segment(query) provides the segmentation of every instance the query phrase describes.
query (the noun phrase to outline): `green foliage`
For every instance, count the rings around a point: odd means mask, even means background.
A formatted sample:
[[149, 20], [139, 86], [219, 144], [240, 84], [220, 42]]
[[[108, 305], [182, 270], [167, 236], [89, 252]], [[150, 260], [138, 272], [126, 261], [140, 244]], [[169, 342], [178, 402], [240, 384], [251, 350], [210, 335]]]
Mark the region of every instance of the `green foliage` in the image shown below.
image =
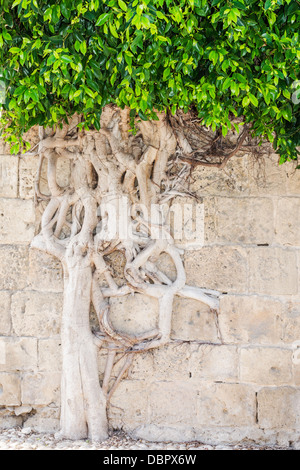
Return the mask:
[[8, 90], [3, 112], [2, 125], [13, 144], [13, 151], [19, 151], [18, 141], [24, 131], [35, 125], [55, 125], [75, 113], [83, 114], [86, 128], [92, 126], [99, 130], [101, 110], [108, 103], [130, 107], [133, 115], [138, 115], [142, 119], [156, 119], [155, 111], [168, 110], [174, 113], [180, 108], [186, 111], [192, 106], [196, 109], [204, 125], [221, 130], [224, 136], [232, 126], [232, 117], [244, 117], [244, 122], [251, 123], [253, 134], [270, 140], [281, 156], [281, 161], [297, 158], [297, 148], [300, 144], [300, 118], [298, 92], [295, 83], [299, 79], [300, 47], [299, 40], [300, 12], [298, 0], [91, 0], [14, 0], [0, 0], [0, 71]]

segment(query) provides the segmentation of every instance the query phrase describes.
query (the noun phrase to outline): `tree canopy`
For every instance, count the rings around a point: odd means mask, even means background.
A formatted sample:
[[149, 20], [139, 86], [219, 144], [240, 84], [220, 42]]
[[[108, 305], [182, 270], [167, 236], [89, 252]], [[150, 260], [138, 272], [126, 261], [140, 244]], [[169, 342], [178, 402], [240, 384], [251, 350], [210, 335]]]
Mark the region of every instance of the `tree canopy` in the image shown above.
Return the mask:
[[252, 134], [272, 142], [281, 162], [291, 159], [297, 160], [300, 137], [299, 73], [300, 53], [299, 31], [300, 27], [300, 2], [295, 0], [81, 0], [0, 0], [0, 77], [7, 89], [0, 127], [12, 145], [12, 152], [19, 152], [22, 134], [35, 125], [54, 126], [76, 113], [83, 116], [85, 127], [99, 129], [101, 112], [105, 105], [112, 103], [122, 108], [130, 107], [132, 120], [137, 116], [143, 120], [156, 119], [156, 111], [175, 113], [179, 108], [185, 112], [193, 108], [203, 124], [226, 135], [229, 129], [246, 123], [251, 126]]

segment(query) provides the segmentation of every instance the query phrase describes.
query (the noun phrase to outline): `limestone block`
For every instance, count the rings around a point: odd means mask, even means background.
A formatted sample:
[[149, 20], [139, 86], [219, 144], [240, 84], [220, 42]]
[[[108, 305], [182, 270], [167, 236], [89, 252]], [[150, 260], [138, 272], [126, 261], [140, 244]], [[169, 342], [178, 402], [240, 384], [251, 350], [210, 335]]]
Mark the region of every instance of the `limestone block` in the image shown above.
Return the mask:
[[135, 354], [133, 362], [128, 372], [129, 378], [133, 380], [149, 380], [155, 375], [154, 370], [154, 364], [153, 355], [149, 352], [145, 352], [147, 353]]
[[193, 340], [219, 342], [218, 332], [217, 328], [215, 315], [207, 305], [192, 299], [183, 298], [176, 296], [174, 300], [172, 323], [172, 330], [171, 339], [179, 339], [187, 341], [195, 341]]
[[300, 390], [290, 387], [279, 387], [275, 388], [264, 388], [259, 391], [257, 395], [258, 405], [258, 423], [261, 428], [268, 429], [299, 429], [300, 423]]
[[240, 377], [242, 382], [254, 383], [261, 385], [284, 385], [292, 383], [292, 352], [289, 350], [285, 350], [277, 348], [242, 348], [240, 354]]
[[123, 379], [112, 397], [108, 411], [108, 415], [111, 428], [121, 428], [125, 427], [128, 430], [133, 429], [140, 424], [147, 422], [148, 392], [149, 392], [147, 382], [142, 381], [124, 380]]
[[60, 330], [60, 321], [62, 310], [62, 297], [60, 294], [35, 292], [25, 291], [27, 292], [19, 292], [13, 295], [12, 300], [11, 313], [12, 311], [12, 323], [15, 334], [22, 336], [33, 336], [39, 338], [49, 337], [58, 334]]
[[130, 295], [121, 297], [111, 298], [110, 303], [111, 307], [110, 316], [111, 321], [116, 330], [131, 335], [140, 334], [151, 330], [157, 328], [158, 310], [158, 304], [157, 300], [148, 296], [141, 294]]
[[28, 373], [24, 374], [21, 384], [21, 397], [23, 405], [29, 405], [33, 406], [40, 405], [49, 405], [50, 403], [54, 403], [59, 404], [60, 394], [60, 385], [61, 377], [60, 373]]
[[292, 385], [300, 387], [300, 349], [298, 348], [295, 354], [296, 361], [294, 358], [292, 367], [293, 369], [293, 378]]
[[290, 301], [286, 302], [284, 311], [283, 328], [283, 341], [287, 343], [292, 343], [300, 341], [300, 302], [295, 300], [296, 301]]
[[153, 350], [153, 358], [154, 370], [153, 377], [157, 380], [188, 380], [190, 377], [189, 365], [190, 351], [190, 346], [187, 342], [182, 344], [170, 344], [160, 348]]
[[28, 278], [28, 248], [24, 246], [0, 246], [0, 290], [21, 290], [27, 286]]
[[39, 132], [39, 127], [36, 125], [23, 134], [23, 141], [26, 142], [30, 143], [31, 147], [29, 151], [30, 152], [35, 150], [37, 149], [34, 149], [39, 142], [40, 141]]
[[[31, 155], [27, 156], [23, 156], [20, 158], [19, 179], [19, 185], [20, 197], [24, 199], [31, 199], [34, 195], [34, 183], [38, 169], [39, 159], [38, 155], [34, 156]], [[59, 158], [57, 165], [57, 182], [61, 187], [65, 187], [69, 185], [70, 181], [70, 160], [65, 158]], [[49, 195], [49, 191], [47, 181], [47, 160], [44, 160], [41, 177], [40, 184], [40, 190], [44, 195]]]
[[0, 154], [3, 155], [9, 155], [10, 153], [10, 147], [4, 140], [0, 140]]
[[34, 235], [34, 228], [35, 214], [33, 201], [26, 201], [18, 199], [0, 199], [0, 244], [26, 244], [30, 243]]
[[10, 198], [16, 198], [18, 194], [18, 157], [10, 155], [0, 155], [0, 197]]
[[191, 354], [189, 362], [189, 369], [190, 377], [194, 379], [209, 379], [213, 381], [236, 381], [238, 378], [238, 368], [239, 364], [238, 355], [238, 350], [235, 346], [219, 345], [214, 345], [204, 344], [202, 345], [194, 346], [193, 351]]
[[0, 335], [9, 335], [11, 330], [11, 326], [10, 307], [10, 302], [11, 298], [9, 292], [1, 291], [0, 292]]
[[22, 427], [27, 427], [35, 430], [35, 432], [46, 433], [54, 433], [59, 431], [60, 425], [60, 409], [50, 405], [51, 406], [35, 407], [35, 413], [27, 418]]
[[158, 442], [162, 445], [156, 448], [158, 449], [164, 449], [164, 444], [167, 442], [181, 443], [186, 442], [190, 442], [195, 441], [195, 430], [192, 426], [186, 425], [159, 425], [152, 423], [148, 424], [139, 426], [131, 431], [130, 434], [132, 438], [137, 440], [141, 439], [145, 440], [149, 442]]
[[300, 195], [300, 174], [299, 170], [296, 170], [297, 162], [286, 162], [284, 165], [284, 170], [286, 170], [287, 178], [287, 184], [286, 182], [287, 190], [287, 194], [290, 195]]
[[[37, 172], [39, 159], [38, 155], [33, 156], [21, 156], [19, 166], [19, 194], [22, 199], [32, 199], [34, 196], [34, 183]], [[40, 185], [45, 187], [44, 177]]]
[[297, 258], [294, 251], [278, 247], [256, 247], [254, 248], [249, 248], [248, 254], [249, 260], [249, 291], [251, 292], [269, 295], [292, 295], [298, 293], [298, 279]]
[[220, 312], [218, 317], [221, 335], [225, 343], [242, 343], [265, 344], [277, 344], [281, 343], [283, 316], [283, 303], [270, 297], [248, 296], [223, 295], [220, 300]]
[[21, 427], [22, 425], [22, 417], [11, 416], [6, 413], [6, 407], [2, 413], [0, 411], [0, 428], [1, 430], [10, 429], [17, 427]]
[[278, 244], [289, 246], [300, 246], [300, 198], [292, 197], [280, 198], [277, 203], [275, 226], [276, 235], [275, 239]]
[[191, 186], [191, 191], [196, 192], [198, 196], [213, 195], [245, 195], [249, 193], [248, 172], [247, 161], [247, 157], [246, 155], [242, 157], [233, 157], [226, 166], [226, 171], [215, 168], [211, 168], [198, 166], [192, 173], [193, 178], [193, 182]]
[[4, 352], [3, 356], [2, 361], [0, 359], [0, 371], [7, 372], [28, 370], [32, 370], [36, 368], [37, 364], [37, 340], [33, 338], [0, 337], [0, 349]]
[[218, 198], [211, 196], [206, 196], [202, 198], [204, 207], [204, 245], [212, 244], [217, 242], [218, 238], [217, 229], [217, 221], [218, 211], [217, 202]]
[[198, 387], [197, 408], [197, 426], [249, 426], [255, 423], [256, 408], [255, 393], [251, 386], [242, 384], [226, 383], [203, 383]]
[[61, 365], [62, 361], [61, 354], [61, 342], [60, 337], [56, 338], [50, 338], [40, 339], [38, 342], [38, 365], [39, 371], [46, 371], [61, 372]]
[[29, 284], [32, 289], [35, 290], [47, 292], [63, 292], [63, 275], [61, 263], [55, 258], [47, 254], [35, 249], [29, 249]]
[[168, 426], [177, 425], [175, 426], [186, 425], [191, 426], [195, 423], [196, 413], [196, 406], [197, 392], [187, 383], [183, 381], [178, 381], [170, 382], [161, 381], [153, 383], [150, 387], [149, 398], [150, 418], [151, 424]]
[[21, 394], [20, 379], [18, 375], [16, 374], [1, 372], [0, 375], [0, 406], [19, 406], [21, 403]]
[[252, 244], [271, 244], [274, 238], [273, 201], [269, 198], [236, 198], [220, 197], [216, 199], [216, 214], [217, 240], [219, 243]]
[[164, 253], [162, 253], [158, 258], [157, 262], [156, 264], [160, 271], [167, 275], [171, 281], [175, 281], [177, 277], [177, 274], [175, 266], [173, 262], [173, 261], [168, 254]]
[[202, 247], [204, 243], [205, 211], [204, 205], [202, 201], [191, 197], [175, 197], [172, 201], [169, 209], [168, 210], [168, 215], [167, 220], [170, 226], [170, 230], [171, 234], [174, 239], [176, 246], [186, 249], [198, 249]]
[[268, 196], [273, 195], [285, 195], [286, 193], [287, 171], [285, 165], [279, 165], [279, 156], [275, 154], [271, 154], [268, 156], [264, 156], [261, 158], [250, 158], [248, 165], [248, 178], [250, 193], [251, 196], [264, 195]]
[[243, 248], [230, 246], [204, 246], [201, 250], [185, 253], [184, 261], [187, 278], [187, 284], [195, 286], [209, 288], [219, 290], [222, 292], [233, 292], [242, 293], [246, 291], [247, 287], [247, 259], [246, 252]]

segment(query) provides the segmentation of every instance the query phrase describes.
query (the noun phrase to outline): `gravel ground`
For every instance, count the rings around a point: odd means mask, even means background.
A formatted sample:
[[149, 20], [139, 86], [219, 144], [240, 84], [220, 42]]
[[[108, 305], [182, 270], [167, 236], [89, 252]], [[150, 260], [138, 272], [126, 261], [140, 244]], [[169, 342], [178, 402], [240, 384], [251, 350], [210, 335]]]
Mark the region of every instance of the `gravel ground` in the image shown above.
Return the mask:
[[29, 428], [13, 428], [15, 429], [0, 430], [0, 450], [107, 450], [111, 451], [121, 450], [125, 451], [130, 450], [170, 450], [179, 451], [193, 450], [197, 451], [208, 450], [282, 450], [275, 447], [235, 446], [215, 446], [205, 445], [198, 442], [182, 443], [173, 443], [149, 442], [142, 440], [134, 440], [121, 432], [115, 432], [105, 441], [101, 443], [93, 443], [87, 440], [76, 441], [62, 440], [56, 435], [50, 434], [43, 434], [34, 432]]

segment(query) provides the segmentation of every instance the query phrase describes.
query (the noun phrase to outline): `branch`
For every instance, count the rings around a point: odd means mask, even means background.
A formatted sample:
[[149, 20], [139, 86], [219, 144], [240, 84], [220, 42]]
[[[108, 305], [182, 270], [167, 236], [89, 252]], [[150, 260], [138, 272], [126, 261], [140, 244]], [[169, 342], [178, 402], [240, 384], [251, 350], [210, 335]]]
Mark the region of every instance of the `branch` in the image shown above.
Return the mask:
[[210, 162], [198, 160], [192, 158], [187, 156], [183, 156], [179, 155], [179, 158], [183, 161], [190, 164], [191, 165], [193, 169], [197, 166], [215, 167], [216, 168], [223, 169], [231, 158], [240, 150], [243, 144], [243, 143], [248, 135], [248, 128], [246, 125], [241, 135], [238, 140], [236, 147], [234, 148], [232, 152], [225, 156], [222, 162]]

